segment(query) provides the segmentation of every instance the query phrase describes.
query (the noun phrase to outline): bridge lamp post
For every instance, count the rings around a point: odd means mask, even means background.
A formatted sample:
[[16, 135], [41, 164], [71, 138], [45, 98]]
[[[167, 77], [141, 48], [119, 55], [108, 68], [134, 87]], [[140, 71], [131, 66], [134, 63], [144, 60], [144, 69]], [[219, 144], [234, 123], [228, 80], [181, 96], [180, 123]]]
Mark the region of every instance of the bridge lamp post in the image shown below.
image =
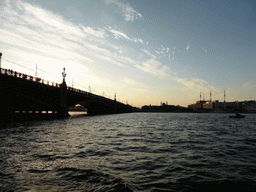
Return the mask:
[[2, 53], [0, 53], [0, 69], [1, 67], [1, 61]]
[[60, 86], [61, 90], [60, 91], [60, 102], [59, 109], [61, 114], [67, 116], [68, 116], [68, 112], [67, 99], [67, 86], [65, 80], [66, 76], [65, 69], [64, 67], [62, 74], [63, 78], [63, 82]]
[[62, 77], [63, 75], [63, 82], [65, 82], [66, 75], [65, 70], [65, 68], [63, 68]]

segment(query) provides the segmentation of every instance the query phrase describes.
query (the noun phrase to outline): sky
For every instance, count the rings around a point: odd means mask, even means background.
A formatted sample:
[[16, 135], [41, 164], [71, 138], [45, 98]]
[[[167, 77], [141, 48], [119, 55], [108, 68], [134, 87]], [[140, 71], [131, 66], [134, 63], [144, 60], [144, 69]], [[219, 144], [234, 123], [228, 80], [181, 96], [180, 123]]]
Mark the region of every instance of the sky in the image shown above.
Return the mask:
[[212, 100], [224, 101], [224, 89], [226, 93], [226, 101], [256, 100], [256, 0], [119, 0], [85, 0], [81, 1], [71, 0], [0, 0], [0, 51], [2, 55], [1, 67], [35, 76], [58, 83], [62, 83], [62, 72], [65, 67], [67, 85], [114, 99], [115, 93], [118, 101], [137, 107], [145, 105], [158, 105], [162, 102], [171, 105], [187, 106], [199, 100], [202, 93], [202, 99], [209, 100], [212, 91]]

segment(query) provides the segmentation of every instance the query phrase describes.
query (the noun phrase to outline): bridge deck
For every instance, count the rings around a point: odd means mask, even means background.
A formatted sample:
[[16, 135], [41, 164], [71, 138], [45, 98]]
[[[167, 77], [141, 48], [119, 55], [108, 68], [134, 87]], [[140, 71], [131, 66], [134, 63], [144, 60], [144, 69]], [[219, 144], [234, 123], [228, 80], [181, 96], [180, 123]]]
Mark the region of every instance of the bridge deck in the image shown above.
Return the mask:
[[46, 113], [46, 114], [54, 116], [63, 114], [67, 115], [68, 108], [77, 104], [80, 104], [87, 108], [88, 113], [92, 115], [95, 114], [108, 114], [117, 113], [132, 112], [133, 108], [129, 105], [126, 105], [120, 102], [102, 96], [78, 89], [71, 87], [66, 86], [66, 83], [59, 84], [59, 83], [52, 82], [36, 77], [14, 71], [8, 69], [0, 68], [0, 120], [7, 117], [11, 117], [18, 114], [20, 115], [42, 114]]

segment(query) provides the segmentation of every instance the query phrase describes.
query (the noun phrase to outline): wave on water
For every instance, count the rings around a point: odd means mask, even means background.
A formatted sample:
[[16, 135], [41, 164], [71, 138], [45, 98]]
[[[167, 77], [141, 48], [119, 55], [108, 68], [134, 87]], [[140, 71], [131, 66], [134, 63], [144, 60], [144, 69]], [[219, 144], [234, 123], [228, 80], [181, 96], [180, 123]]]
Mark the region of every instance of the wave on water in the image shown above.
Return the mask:
[[[125, 192], [142, 191], [182, 192], [256, 192], [256, 182], [251, 180], [236, 181], [228, 180], [204, 181], [200, 182], [200, 176], [193, 176], [180, 179], [175, 182], [157, 182], [143, 183], [137, 190], [136, 187], [127, 185], [122, 179], [90, 169], [85, 169], [69, 168], [67, 167], [54, 170], [43, 170], [29, 169], [26, 174], [29, 177], [10, 182], [10, 179], [14, 179], [15, 175], [6, 175], [0, 172], [0, 191], [4, 192], [27, 191], [31, 192], [38, 191], [58, 191], [62, 192], [67, 191], [96, 192]], [[5, 178], [8, 178], [9, 183], [5, 182]]]
[[198, 192], [217, 192], [221, 191], [244, 192], [256, 191], [256, 149], [255, 114], [248, 115], [243, 119], [238, 120], [230, 119], [228, 114], [210, 114], [137, 113], [133, 114], [124, 114], [100, 116], [83, 116], [58, 120], [51, 120], [18, 124], [0, 130], [0, 192], [25, 191], [34, 192], [41, 191], [46, 192], [50, 191], [109, 192]]
[[[21, 177], [13, 183], [12, 181], [16, 175], [5, 174], [0, 172], [1, 179], [0, 190], [1, 192], [22, 191], [70, 191], [101, 192], [133, 192], [122, 179], [90, 169], [64, 168], [54, 170], [44, 170], [30, 169], [23, 173], [23, 177]], [[10, 181], [10, 176], [12, 178]]]

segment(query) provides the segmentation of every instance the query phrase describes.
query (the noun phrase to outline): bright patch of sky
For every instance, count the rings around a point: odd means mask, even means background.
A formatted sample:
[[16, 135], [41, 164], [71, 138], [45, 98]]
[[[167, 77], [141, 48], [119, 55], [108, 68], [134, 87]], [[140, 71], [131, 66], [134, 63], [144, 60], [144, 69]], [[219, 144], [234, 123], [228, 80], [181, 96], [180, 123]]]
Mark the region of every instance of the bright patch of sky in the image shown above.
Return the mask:
[[37, 75], [47, 80], [61, 82], [62, 78], [61, 74], [64, 66], [66, 69], [68, 85], [84, 90], [89, 90], [113, 98], [116, 92], [119, 101], [139, 107], [143, 105], [159, 105], [161, 101], [169, 104], [186, 106], [199, 100], [200, 92], [205, 93], [205, 99], [209, 99], [210, 90], [212, 90], [212, 99], [223, 101], [223, 93], [226, 89], [227, 101], [242, 100], [256, 100], [256, 79], [255, 75], [256, 67], [256, 4], [254, 0], [235, 1], [175, 0], [171, 1], [155, 0], [96, 0], [79, 1], [59, 0], [53, 1], [35, 0], [2, 0], [0, 4], [0, 50], [3, 54], [2, 59], [2, 68], [7, 68], [34, 76], [37, 65]]

